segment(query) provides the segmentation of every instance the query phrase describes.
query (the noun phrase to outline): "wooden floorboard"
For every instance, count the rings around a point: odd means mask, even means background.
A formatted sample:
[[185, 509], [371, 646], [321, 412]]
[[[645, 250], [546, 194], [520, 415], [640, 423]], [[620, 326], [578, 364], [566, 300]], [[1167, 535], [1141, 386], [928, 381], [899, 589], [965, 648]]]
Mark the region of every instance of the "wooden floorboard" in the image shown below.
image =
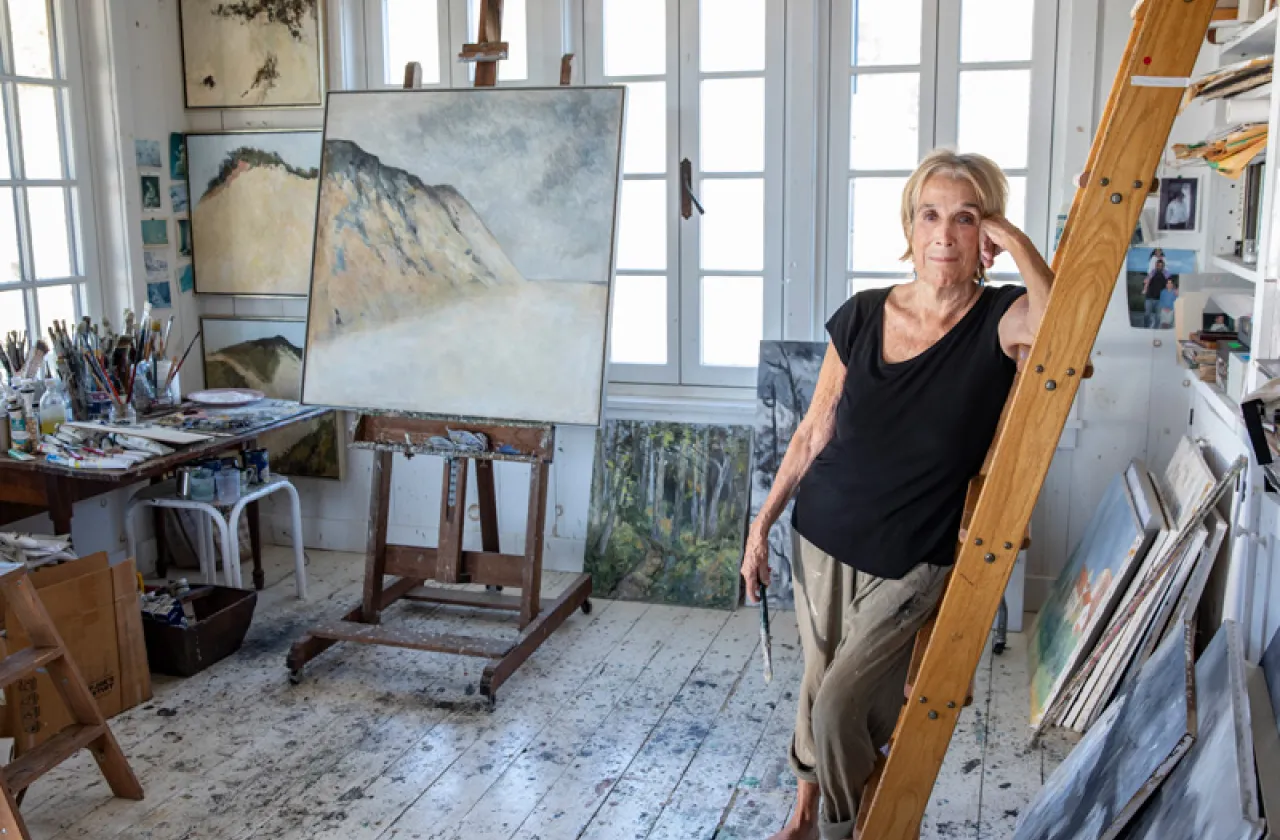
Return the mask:
[[[763, 682], [755, 608], [733, 612], [597, 600], [592, 615], [575, 614], [506, 682], [492, 711], [477, 694], [484, 660], [427, 652], [345, 644], [337, 646], [309, 665], [302, 685], [289, 685], [283, 660], [289, 646], [310, 624], [342, 614], [360, 597], [360, 556], [311, 552], [308, 602], [295, 600], [288, 550], [271, 547], [267, 559], [268, 580], [243, 649], [191, 679], [155, 678], [155, 699], [110, 721], [147, 794], [142, 803], [113, 799], [88, 755], [82, 752], [33, 784], [22, 810], [36, 840], [135, 838], [142, 840], [337, 840], [580, 840], [762, 840], [787, 821], [796, 787], [787, 760], [802, 662], [793, 613], [780, 612], [774, 623], [774, 681]], [[1016, 817], [1075, 742], [1051, 733], [1040, 749], [1027, 750], [1025, 640], [1013, 633], [1003, 657], [984, 656], [976, 681], [974, 704], [963, 713], [933, 794], [922, 834], [928, 840], [1011, 838]], [[387, 620], [432, 632], [476, 635], [497, 641], [517, 634], [510, 614], [407, 603], [388, 610]], [[543, 597], [553, 597], [570, 577], [548, 572]]]

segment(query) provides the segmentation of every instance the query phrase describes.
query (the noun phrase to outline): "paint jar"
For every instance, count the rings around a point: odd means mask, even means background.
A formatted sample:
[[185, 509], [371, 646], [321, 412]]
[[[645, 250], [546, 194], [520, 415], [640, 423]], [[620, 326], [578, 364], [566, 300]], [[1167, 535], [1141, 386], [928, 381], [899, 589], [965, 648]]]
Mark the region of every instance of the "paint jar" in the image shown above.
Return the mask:
[[34, 451], [34, 442], [28, 427], [22, 401], [17, 395], [9, 398], [6, 404], [10, 442], [10, 447], [16, 451], [29, 453]]
[[1248, 265], [1256, 265], [1258, 254], [1257, 250], [1258, 244], [1256, 239], [1244, 239], [1242, 242], [1242, 250], [1241, 257], [1243, 262]]
[[192, 469], [190, 482], [191, 494], [190, 498], [194, 501], [211, 502], [215, 499], [214, 473], [206, 467], [201, 466]]
[[112, 401], [108, 416], [108, 423], [111, 425], [119, 425], [124, 426], [137, 424], [137, 412], [134, 406], [130, 403], [126, 403], [123, 407], [116, 401]]
[[245, 450], [242, 454], [246, 471], [250, 472], [250, 480], [252, 484], [262, 484], [270, 481], [269, 455], [268, 450], [264, 449]]
[[216, 488], [217, 502], [224, 505], [233, 505], [240, 499], [240, 474], [238, 470], [224, 468], [215, 474], [214, 479]]
[[182, 499], [190, 499], [192, 491], [191, 487], [192, 469], [188, 467], [180, 467], [176, 472], [176, 484], [175, 489], [177, 498]]

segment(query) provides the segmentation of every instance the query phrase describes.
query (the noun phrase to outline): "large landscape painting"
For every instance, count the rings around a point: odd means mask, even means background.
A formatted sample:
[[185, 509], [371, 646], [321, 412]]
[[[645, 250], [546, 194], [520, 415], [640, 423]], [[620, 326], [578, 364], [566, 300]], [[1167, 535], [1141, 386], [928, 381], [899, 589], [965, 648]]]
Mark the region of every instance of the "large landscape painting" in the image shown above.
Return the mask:
[[[301, 389], [302, 348], [305, 338], [305, 321], [238, 318], [203, 318], [202, 323], [205, 381], [208, 388], [252, 387], [270, 398], [297, 400]], [[259, 445], [270, 452], [270, 469], [283, 475], [341, 479], [342, 452], [339, 414], [335, 412], [327, 416], [293, 425], [260, 437]]]
[[305, 296], [308, 292], [322, 136], [318, 130], [219, 134], [191, 134], [187, 138], [195, 287], [202, 294]]
[[[787, 448], [811, 401], [826, 348], [826, 342], [762, 341], [757, 380], [757, 402], [753, 448], [751, 516], [755, 517], [765, 502]], [[770, 607], [787, 607], [793, 603], [791, 503], [774, 524], [769, 534], [771, 576], [768, 595]]]
[[744, 544], [748, 502], [751, 429], [746, 426], [722, 426], [620, 420], [607, 422], [597, 436], [588, 527], [585, 568], [593, 577], [593, 590], [602, 597], [732, 609], [738, 602], [740, 562]]
[[308, 329], [305, 402], [343, 407], [592, 425], [600, 420], [619, 167], [623, 92], [621, 88], [554, 88], [332, 93], [328, 104]]
[[209, 108], [316, 106], [323, 104], [320, 11], [322, 0], [180, 0], [186, 107]]

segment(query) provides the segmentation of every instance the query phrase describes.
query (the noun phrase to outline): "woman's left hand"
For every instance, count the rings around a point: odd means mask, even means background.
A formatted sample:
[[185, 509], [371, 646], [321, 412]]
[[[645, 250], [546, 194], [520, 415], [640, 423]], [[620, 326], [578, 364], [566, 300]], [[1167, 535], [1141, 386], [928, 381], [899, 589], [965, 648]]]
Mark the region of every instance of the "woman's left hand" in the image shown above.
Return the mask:
[[1013, 250], [1025, 237], [1024, 233], [1002, 216], [990, 216], [983, 219], [980, 224], [981, 259], [985, 268], [990, 269], [999, 255], [1004, 252]]

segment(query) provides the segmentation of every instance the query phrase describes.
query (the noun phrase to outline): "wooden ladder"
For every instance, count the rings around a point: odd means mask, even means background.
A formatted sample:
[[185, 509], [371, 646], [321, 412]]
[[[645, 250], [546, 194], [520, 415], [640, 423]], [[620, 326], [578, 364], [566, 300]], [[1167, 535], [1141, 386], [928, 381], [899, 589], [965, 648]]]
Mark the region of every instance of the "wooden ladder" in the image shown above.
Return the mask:
[[857, 836], [863, 840], [912, 840], [917, 837], [924, 813], [1042, 486], [1125, 257], [1135, 227], [1183, 95], [1183, 80], [1190, 76], [1217, 0], [1142, 0], [1134, 10], [1134, 25], [1103, 113], [1053, 261], [1055, 280], [1041, 327], [1008, 402], [977, 495], [977, 501], [936, 619], [918, 636], [911, 695], [900, 714], [889, 756], [865, 788]]
[[24, 564], [0, 563], [0, 592], [30, 639], [32, 645], [0, 660], [0, 689], [43, 668], [47, 672], [75, 721], [46, 741], [27, 751], [0, 771], [0, 838], [20, 837], [29, 840], [30, 836], [18, 811], [17, 799], [32, 783], [81, 749], [89, 748], [114, 794], [122, 798], [142, 800], [143, 791], [55, 626], [34, 588]]

